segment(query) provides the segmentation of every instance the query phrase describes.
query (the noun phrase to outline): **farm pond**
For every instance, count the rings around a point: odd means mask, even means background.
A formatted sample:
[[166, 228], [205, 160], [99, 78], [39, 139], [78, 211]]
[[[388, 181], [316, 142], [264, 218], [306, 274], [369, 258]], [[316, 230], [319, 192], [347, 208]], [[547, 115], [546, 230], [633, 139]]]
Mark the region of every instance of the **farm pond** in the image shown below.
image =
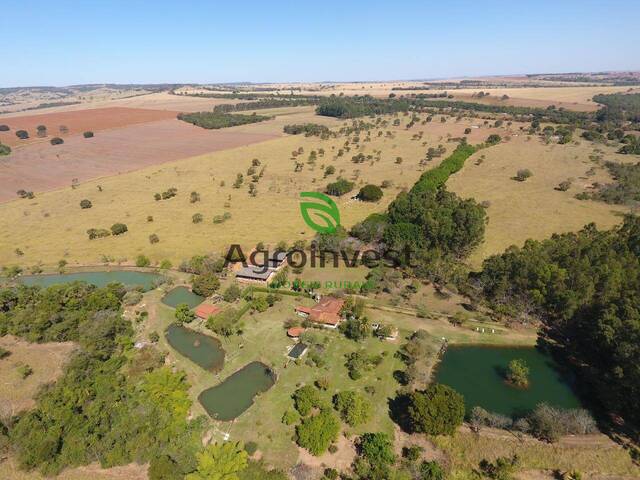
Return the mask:
[[36, 285], [46, 287], [77, 281], [83, 281], [98, 287], [103, 287], [110, 283], [117, 282], [127, 286], [140, 286], [146, 291], [151, 290], [154, 286], [154, 282], [163, 276], [155, 273], [121, 270], [113, 271], [100, 271], [82, 272], [58, 274], [26, 275], [18, 278], [19, 282], [26, 285]]
[[178, 286], [167, 293], [161, 300], [164, 304], [174, 308], [183, 303], [187, 304], [190, 308], [194, 308], [204, 301], [205, 298], [192, 292], [190, 289], [184, 286]]
[[253, 403], [256, 395], [266, 392], [275, 384], [276, 378], [274, 372], [266, 365], [260, 362], [251, 362], [228, 377], [220, 384], [203, 391], [198, 398], [200, 402], [211, 417], [221, 421], [229, 421], [235, 419], [247, 410]]
[[166, 338], [171, 347], [207, 371], [218, 372], [224, 365], [225, 352], [219, 340], [215, 338], [185, 327], [174, 324], [170, 324], [165, 333]]
[[[476, 405], [490, 411], [513, 417], [519, 417], [525, 415], [535, 408], [537, 404], [543, 403], [562, 408], [581, 408], [580, 402], [573, 392], [568, 380], [560, 373], [551, 357], [532, 347], [450, 346], [444, 354], [435, 374], [435, 381], [452, 387], [464, 396], [467, 413]], [[524, 360], [529, 368], [529, 386], [525, 388], [517, 388], [504, 381], [509, 362], [516, 359]]]

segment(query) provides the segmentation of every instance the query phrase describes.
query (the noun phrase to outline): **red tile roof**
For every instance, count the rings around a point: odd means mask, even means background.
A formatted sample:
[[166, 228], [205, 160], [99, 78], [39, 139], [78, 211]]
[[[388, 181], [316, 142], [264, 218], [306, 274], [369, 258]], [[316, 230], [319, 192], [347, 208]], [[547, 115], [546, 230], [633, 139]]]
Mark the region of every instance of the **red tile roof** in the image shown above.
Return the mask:
[[290, 337], [294, 338], [298, 338], [305, 330], [305, 328], [301, 327], [292, 327], [287, 330], [287, 335]]
[[335, 298], [328, 296], [323, 296], [316, 305], [310, 308], [308, 307], [300, 306], [296, 307], [296, 311], [309, 315], [310, 320], [327, 325], [336, 326], [341, 321], [340, 312], [344, 304], [344, 300]]
[[196, 308], [195, 312], [196, 316], [203, 319], [207, 319], [211, 316], [218, 314], [222, 310], [218, 306], [210, 304], [201, 304]]

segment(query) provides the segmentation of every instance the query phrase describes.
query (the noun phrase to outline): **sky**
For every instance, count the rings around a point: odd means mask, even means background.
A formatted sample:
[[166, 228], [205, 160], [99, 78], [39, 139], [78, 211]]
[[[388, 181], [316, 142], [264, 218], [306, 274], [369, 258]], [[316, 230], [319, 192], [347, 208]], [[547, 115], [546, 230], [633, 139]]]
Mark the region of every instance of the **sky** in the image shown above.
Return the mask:
[[6, 2], [0, 18], [0, 87], [45, 85], [54, 86], [95, 83], [173, 83], [371, 81], [445, 78], [469, 76], [612, 70], [640, 70], [640, 0], [589, 0], [431, 1], [323, 0], [318, 2], [268, 1], [123, 1], [119, 0]]

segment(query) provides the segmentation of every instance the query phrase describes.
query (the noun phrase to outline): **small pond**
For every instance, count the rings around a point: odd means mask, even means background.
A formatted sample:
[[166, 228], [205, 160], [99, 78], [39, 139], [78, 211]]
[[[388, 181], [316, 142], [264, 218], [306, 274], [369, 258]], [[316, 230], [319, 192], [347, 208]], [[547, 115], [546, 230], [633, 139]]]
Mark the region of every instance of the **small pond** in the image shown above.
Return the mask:
[[205, 298], [192, 292], [190, 289], [184, 286], [178, 286], [167, 293], [162, 299], [162, 303], [174, 308], [183, 303], [187, 304], [190, 308], [194, 308], [204, 301]]
[[[569, 385], [557, 369], [552, 359], [535, 348], [528, 347], [449, 346], [437, 369], [435, 381], [452, 387], [464, 396], [467, 413], [476, 405], [490, 411], [513, 417], [523, 416], [535, 408], [537, 404], [544, 402], [553, 406], [564, 408], [580, 408], [580, 403]], [[530, 369], [529, 387], [524, 389], [515, 388], [505, 382], [505, 375], [509, 362], [515, 359], [523, 359]]]
[[19, 276], [18, 281], [26, 285], [37, 285], [45, 287], [76, 281], [83, 281], [98, 287], [103, 287], [112, 282], [118, 282], [128, 286], [141, 286], [145, 291], [152, 290], [154, 281], [162, 277], [160, 274], [135, 271], [115, 270], [117, 271], [105, 271], [83, 272], [59, 274], [31, 275]]
[[229, 421], [235, 419], [247, 410], [252, 405], [256, 395], [268, 391], [275, 383], [275, 375], [271, 369], [261, 362], [252, 362], [234, 373], [224, 380], [221, 384], [203, 391], [198, 398], [200, 402], [211, 417], [221, 421]]
[[221, 345], [220, 341], [213, 337], [201, 333], [185, 327], [172, 324], [167, 329], [165, 333], [166, 338], [171, 347], [204, 369], [210, 371], [217, 371], [221, 369], [224, 364], [225, 352]]

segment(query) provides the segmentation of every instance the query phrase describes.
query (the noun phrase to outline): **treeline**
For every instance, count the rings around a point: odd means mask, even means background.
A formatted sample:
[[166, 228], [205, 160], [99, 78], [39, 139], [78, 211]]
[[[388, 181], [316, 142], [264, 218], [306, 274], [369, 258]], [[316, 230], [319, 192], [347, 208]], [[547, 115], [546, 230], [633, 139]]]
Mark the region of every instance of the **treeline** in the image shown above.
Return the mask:
[[224, 104], [215, 106], [213, 111], [222, 113], [254, 110], [276, 108], [309, 106], [319, 104], [319, 97], [308, 96], [310, 97], [277, 97], [261, 98], [257, 101], [232, 104]]
[[607, 203], [624, 205], [640, 201], [640, 163], [632, 164], [626, 164], [614, 162], [607, 162], [606, 166], [614, 180], [614, 183], [601, 185], [596, 192], [591, 195], [592, 198], [603, 201]]
[[557, 345], [570, 364], [575, 366], [592, 393], [592, 398], [607, 411], [618, 414], [637, 426], [640, 422], [640, 348], [640, 218], [628, 215], [621, 226], [608, 231], [599, 231], [592, 223], [579, 232], [555, 235], [543, 242], [528, 240], [522, 248], [511, 247], [502, 254], [493, 256], [484, 261], [482, 271], [471, 275], [470, 280], [493, 308], [505, 315], [534, 314], [543, 319], [548, 339]]
[[320, 100], [319, 105], [316, 109], [316, 114], [324, 116], [339, 118], [354, 118], [364, 116], [388, 114], [409, 111], [411, 104], [409, 100], [402, 98], [379, 99], [366, 95], [349, 97], [341, 96], [331, 96]]
[[283, 129], [284, 133], [290, 134], [294, 135], [303, 134], [307, 137], [312, 136], [328, 136], [330, 133], [330, 129], [326, 126], [314, 123], [307, 123], [305, 124], [293, 124], [285, 125]]
[[593, 100], [598, 103], [605, 106], [598, 111], [596, 116], [599, 121], [616, 122], [623, 122], [627, 121], [635, 123], [640, 123], [640, 93], [617, 93], [613, 94], [601, 94], [593, 96]]
[[257, 115], [255, 113], [251, 115], [233, 114], [222, 113], [214, 111], [215, 112], [205, 112], [183, 113], [178, 114], [178, 119], [206, 129], [218, 129], [259, 122], [268, 120], [272, 117]]

